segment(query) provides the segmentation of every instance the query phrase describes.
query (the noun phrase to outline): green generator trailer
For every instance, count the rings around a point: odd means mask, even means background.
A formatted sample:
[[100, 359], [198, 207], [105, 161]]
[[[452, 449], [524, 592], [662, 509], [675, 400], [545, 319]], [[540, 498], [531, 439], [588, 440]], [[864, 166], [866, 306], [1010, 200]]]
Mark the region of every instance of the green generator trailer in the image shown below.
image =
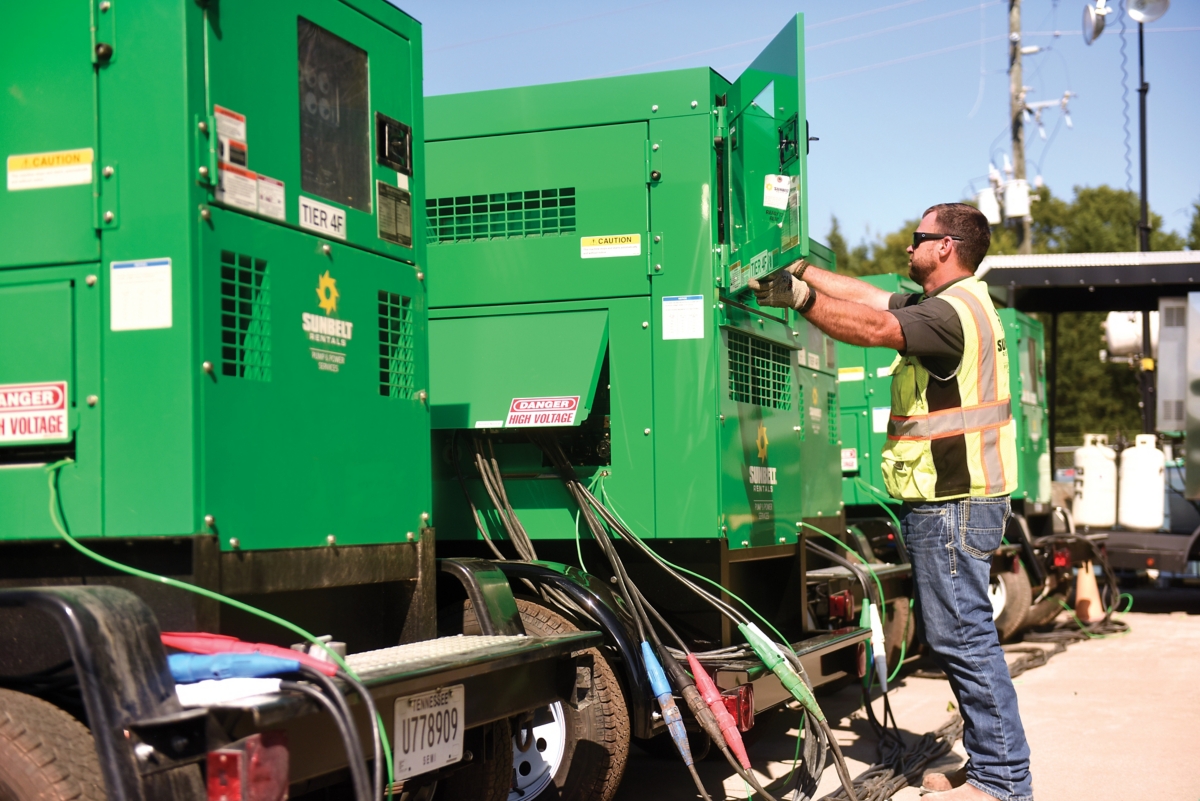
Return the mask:
[[[858, 627], [852, 575], [809, 576], [805, 541], [843, 533], [835, 343], [792, 311], [759, 308], [746, 283], [801, 257], [833, 269], [833, 253], [809, 238], [802, 16], [797, 16], [733, 83], [711, 69], [694, 69], [426, 98], [427, 201], [435, 515], [443, 552], [554, 560], [557, 571], [600, 584], [617, 581], [563, 483], [563, 462], [627, 526], [662, 556], [719, 584], [761, 611], [799, 652], [815, 684], [857, 673], [857, 647], [868, 633]], [[729, 622], [631, 550], [622, 550], [630, 576], [648, 599], [699, 651], [741, 643]], [[742, 662], [714, 668], [718, 685], [731, 692], [750, 683], [755, 689], [753, 708], [768, 709], [789, 696], [761, 664]], [[637, 690], [636, 666], [617, 661], [630, 727], [612, 738], [649, 738], [663, 729]], [[575, 616], [544, 594], [521, 601], [532, 614]], [[572, 782], [566, 762], [550, 766], [560, 787]], [[884, 582], [904, 582], [905, 569], [887, 567]], [[530, 574], [501, 565], [514, 580]]]
[[[71, 541], [99, 556], [253, 603], [361, 652], [430, 639], [436, 630], [429, 424], [421, 25], [383, 0], [264, 2], [97, 0], [11, 5], [6, 21], [19, 35], [1, 57], [0, 141], [6, 161], [0, 215], [7, 245], [0, 261], [0, 588], [0, 686], [4, 703], [50, 721], [27, 677], [63, 661], [80, 686], [76, 712], [94, 731], [102, 773], [77, 765], [64, 768], [102, 776], [110, 798], [203, 796], [203, 752], [244, 738], [268, 719], [289, 734], [296, 757], [282, 777], [295, 796], [342, 775], [347, 765], [335, 729], [290, 695], [210, 724], [178, 702], [158, 630], [221, 632], [286, 645], [298, 636], [240, 611], [90, 560]], [[484, 624], [489, 641], [376, 654], [365, 668], [391, 735], [407, 696], [449, 686], [461, 725], [437, 759], [409, 771], [396, 751], [398, 779], [422, 781], [509, 766], [507, 720], [558, 697], [559, 675], [576, 676], [570, 653], [599, 640], [591, 634], [525, 639], [503, 579], [491, 590], [496, 618]], [[477, 562], [446, 567], [473, 592], [499, 575]], [[6, 764], [23, 758], [6, 739], [0, 755]], [[149, 759], [176, 736], [189, 745]], [[462, 762], [464, 736], [477, 758]]]
[[[1001, 635], [1007, 639], [1025, 627], [1042, 624], [1061, 608], [1057, 600], [1067, 593], [1071, 564], [1089, 557], [1083, 549], [1064, 551], [1060, 545], [1043, 547], [1034, 543], [1053, 532], [1049, 443], [1048, 438], [1045, 348], [1043, 326], [1038, 320], [1013, 308], [998, 307], [997, 311], [1004, 326], [1010, 355], [1009, 381], [1017, 432], [1018, 481], [1012, 497], [1014, 515], [1001, 556], [995, 560], [992, 599]], [[861, 347], [838, 343], [839, 398], [842, 434], [842, 487], [849, 525], [877, 556], [902, 561], [906, 559], [894, 525], [879, 509], [881, 503], [898, 510], [900, 505], [884, 493], [880, 452], [885, 442], [890, 405], [891, 371], [897, 354], [890, 349]], [[890, 292], [921, 293], [921, 286], [898, 273], [864, 277], [866, 282]], [[1020, 560], [1015, 564], [1010, 557], [1019, 553]]]

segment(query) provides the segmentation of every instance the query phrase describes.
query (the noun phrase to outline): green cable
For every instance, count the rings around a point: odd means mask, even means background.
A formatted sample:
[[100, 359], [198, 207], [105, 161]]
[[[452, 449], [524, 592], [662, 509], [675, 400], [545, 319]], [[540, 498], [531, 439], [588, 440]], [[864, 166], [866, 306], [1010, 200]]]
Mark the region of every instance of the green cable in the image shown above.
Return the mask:
[[861, 556], [842, 541], [833, 535], [825, 531], [807, 523], [801, 521], [800, 525], [824, 536], [836, 543], [862, 563], [875, 581], [880, 597], [880, 606], [881, 622], [885, 624], [887, 620], [886, 607], [886, 600], [880, 579], [870, 564]]
[[891, 499], [891, 497], [885, 493], [859, 477], [855, 477], [854, 481], [867, 490], [874, 496], [872, 500], [884, 510], [887, 515], [891, 518], [897, 527], [898, 534], [903, 542], [902, 526], [899, 519], [890, 506], [881, 499], [884, 498]]
[[[59, 472], [65, 465], [74, 463], [74, 459], [67, 458], [44, 467], [48, 477], [50, 499], [49, 512], [54, 526], [68, 544], [85, 556], [112, 569], [140, 578], [197, 594], [222, 603], [272, 622], [290, 631], [324, 650], [337, 665], [358, 682], [359, 677], [338, 654], [315, 636], [304, 629], [282, 618], [216, 592], [181, 581], [144, 571], [112, 560], [89, 549], [69, 534], [64, 521], [60, 521], [58, 514], [58, 496], [56, 481]], [[381, 715], [377, 715], [380, 729], [381, 745], [385, 753], [390, 754], [391, 748]], [[388, 777], [388, 797], [391, 798], [391, 786], [394, 782], [393, 767], [389, 758], [386, 762]]]

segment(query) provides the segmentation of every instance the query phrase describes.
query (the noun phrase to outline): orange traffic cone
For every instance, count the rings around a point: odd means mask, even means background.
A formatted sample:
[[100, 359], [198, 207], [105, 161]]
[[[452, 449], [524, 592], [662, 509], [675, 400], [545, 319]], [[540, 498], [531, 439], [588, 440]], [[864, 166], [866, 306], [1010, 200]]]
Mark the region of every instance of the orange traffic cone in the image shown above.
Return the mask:
[[1075, 612], [1080, 621], [1086, 624], [1097, 622], [1103, 619], [1104, 613], [1092, 562], [1088, 560], [1080, 565], [1077, 575], [1075, 593]]

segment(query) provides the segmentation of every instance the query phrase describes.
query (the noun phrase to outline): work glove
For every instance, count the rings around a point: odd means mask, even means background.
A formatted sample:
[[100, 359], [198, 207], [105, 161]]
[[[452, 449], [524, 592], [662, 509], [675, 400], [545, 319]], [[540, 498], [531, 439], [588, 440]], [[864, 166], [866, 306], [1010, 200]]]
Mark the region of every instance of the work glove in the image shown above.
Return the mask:
[[778, 271], [761, 280], [750, 279], [749, 286], [755, 293], [759, 306], [783, 308], [800, 309], [809, 298], [811, 290], [806, 282], [795, 279], [787, 269]]

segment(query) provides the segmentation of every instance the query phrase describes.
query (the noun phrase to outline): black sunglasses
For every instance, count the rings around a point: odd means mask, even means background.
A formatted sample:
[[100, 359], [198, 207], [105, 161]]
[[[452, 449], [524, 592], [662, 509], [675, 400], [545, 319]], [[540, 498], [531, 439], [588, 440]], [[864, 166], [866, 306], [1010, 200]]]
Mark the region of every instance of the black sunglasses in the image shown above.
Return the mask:
[[912, 246], [915, 251], [924, 241], [937, 240], [948, 237], [953, 240], [962, 241], [963, 237], [947, 234], [939, 233], [914, 231], [912, 235]]

